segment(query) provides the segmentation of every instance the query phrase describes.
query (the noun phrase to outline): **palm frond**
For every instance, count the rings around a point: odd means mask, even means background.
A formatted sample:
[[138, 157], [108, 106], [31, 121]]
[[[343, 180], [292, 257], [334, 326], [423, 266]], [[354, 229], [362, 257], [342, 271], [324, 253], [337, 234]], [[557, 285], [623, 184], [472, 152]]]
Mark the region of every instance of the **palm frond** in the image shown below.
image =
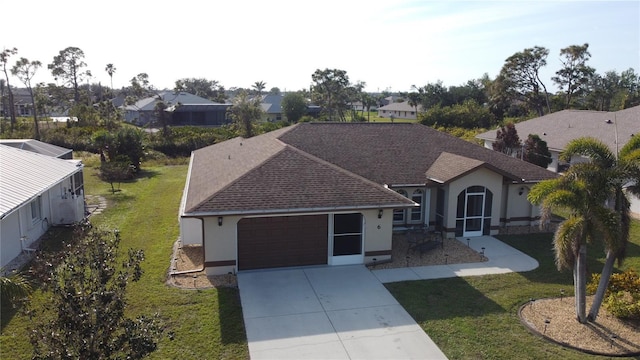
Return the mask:
[[561, 155], [562, 160], [568, 161], [575, 155], [579, 155], [587, 157], [593, 162], [604, 168], [609, 168], [614, 166], [616, 162], [616, 155], [601, 141], [595, 138], [589, 137], [584, 137], [575, 139], [569, 142]]
[[575, 263], [579, 247], [582, 242], [585, 223], [584, 218], [577, 216], [570, 216], [567, 220], [563, 221], [559, 226], [554, 236], [554, 249], [556, 265], [558, 270], [567, 269], [572, 269]]

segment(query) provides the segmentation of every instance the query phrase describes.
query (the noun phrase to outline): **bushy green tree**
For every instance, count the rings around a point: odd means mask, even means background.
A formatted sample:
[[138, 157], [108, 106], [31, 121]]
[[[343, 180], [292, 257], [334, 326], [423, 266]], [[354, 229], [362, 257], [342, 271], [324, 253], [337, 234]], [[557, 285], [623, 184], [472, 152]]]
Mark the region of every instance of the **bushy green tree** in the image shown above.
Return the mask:
[[529, 134], [527, 139], [524, 143], [523, 154], [523, 160], [528, 162], [539, 166], [545, 168], [552, 162], [551, 154], [548, 148], [546, 141], [542, 140], [537, 134]]
[[134, 173], [140, 171], [141, 161], [144, 155], [144, 150], [143, 135], [142, 131], [133, 127], [127, 126], [119, 129], [114, 133], [109, 131], [104, 130], [98, 131], [93, 134], [92, 141], [95, 147], [100, 154], [102, 162], [111, 162], [122, 161], [123, 157], [130, 167], [131, 166]]
[[470, 99], [462, 103], [444, 107], [437, 105], [430, 108], [423, 113], [417, 114], [422, 124], [429, 126], [460, 127], [469, 129], [481, 127], [484, 128], [490, 127], [496, 123], [495, 118], [488, 108], [478, 104], [474, 100]]
[[52, 63], [47, 65], [55, 79], [61, 79], [73, 89], [75, 103], [78, 103], [80, 99], [79, 86], [86, 78], [91, 76], [91, 71], [83, 69], [88, 65], [84, 61], [85, 55], [83, 51], [76, 47], [67, 47], [59, 52], [58, 56], [55, 56]]
[[573, 98], [580, 96], [587, 90], [587, 86], [595, 73], [595, 69], [585, 64], [591, 56], [588, 50], [589, 44], [586, 43], [582, 45], [572, 45], [565, 48], [561, 49], [560, 53], [562, 66], [556, 73], [552, 79], [560, 88], [564, 90], [565, 96], [565, 100], [564, 109], [571, 108]]
[[346, 113], [350, 107], [352, 99], [352, 95], [349, 78], [345, 70], [331, 69], [328, 68], [323, 70], [317, 69], [312, 75], [313, 84], [311, 93], [313, 102], [322, 107], [322, 113], [327, 116], [329, 121], [346, 121]]
[[516, 53], [506, 59], [499, 76], [503, 87], [510, 98], [510, 102], [518, 101], [522, 101], [526, 103], [530, 110], [534, 111], [540, 116], [544, 115], [545, 103], [547, 112], [551, 112], [547, 89], [540, 77], [540, 70], [547, 64], [546, 59], [550, 51], [544, 47], [536, 46]]
[[140, 316], [134, 319], [124, 315], [127, 307], [126, 292], [129, 283], [138, 281], [142, 275], [141, 263], [144, 259], [144, 253], [140, 250], [129, 249], [127, 254], [122, 257], [119, 253], [120, 237], [119, 232], [96, 228], [87, 223], [77, 226], [74, 236], [79, 238], [68, 252], [60, 265], [51, 268], [48, 276], [50, 280], [46, 285], [49, 298], [43, 305], [28, 310], [33, 322], [30, 338], [34, 351], [32, 359], [141, 359], [155, 350], [164, 329], [158, 314], [151, 316]]
[[183, 78], [176, 81], [174, 89], [176, 92], [182, 91], [220, 103], [225, 103], [227, 97], [225, 93], [225, 88], [216, 80], [210, 80], [203, 78]]
[[289, 123], [297, 123], [301, 117], [305, 115], [307, 111], [307, 104], [305, 99], [300, 93], [294, 92], [285, 94], [283, 98], [281, 103], [282, 111], [284, 115]]

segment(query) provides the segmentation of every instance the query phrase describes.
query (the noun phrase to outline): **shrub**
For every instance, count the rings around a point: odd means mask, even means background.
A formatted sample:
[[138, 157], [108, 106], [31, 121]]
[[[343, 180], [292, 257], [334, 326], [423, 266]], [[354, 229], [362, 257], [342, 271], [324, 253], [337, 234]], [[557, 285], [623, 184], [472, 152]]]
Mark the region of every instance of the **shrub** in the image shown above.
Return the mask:
[[[636, 319], [640, 319], [640, 276], [636, 273], [634, 269], [630, 269], [622, 273], [613, 274], [610, 279], [603, 303], [603, 305], [610, 313], [619, 318]], [[587, 286], [588, 293], [595, 293], [600, 279], [600, 274], [593, 274], [591, 280]]]

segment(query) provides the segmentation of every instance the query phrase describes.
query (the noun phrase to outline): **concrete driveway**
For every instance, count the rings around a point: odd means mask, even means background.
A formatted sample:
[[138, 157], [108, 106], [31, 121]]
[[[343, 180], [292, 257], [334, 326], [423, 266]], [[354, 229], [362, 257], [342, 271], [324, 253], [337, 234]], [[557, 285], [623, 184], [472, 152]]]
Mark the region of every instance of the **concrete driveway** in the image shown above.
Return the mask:
[[238, 273], [238, 282], [251, 360], [264, 359], [447, 359], [440, 350], [372, 273], [364, 265], [252, 271]]

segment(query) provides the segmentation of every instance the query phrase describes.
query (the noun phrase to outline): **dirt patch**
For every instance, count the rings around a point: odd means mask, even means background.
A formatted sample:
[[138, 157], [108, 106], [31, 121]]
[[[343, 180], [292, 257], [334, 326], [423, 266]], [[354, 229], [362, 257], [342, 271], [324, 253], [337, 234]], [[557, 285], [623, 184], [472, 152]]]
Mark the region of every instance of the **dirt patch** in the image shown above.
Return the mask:
[[443, 240], [442, 244], [430, 250], [423, 253], [415, 249], [411, 249], [405, 234], [394, 234], [392, 240], [392, 261], [375, 265], [371, 264], [367, 266], [371, 269], [387, 269], [405, 267], [468, 263], [481, 262], [489, 260], [482, 255], [456, 239], [448, 238]]
[[[597, 321], [581, 324], [576, 320], [574, 297], [559, 298], [541, 299], [528, 302], [520, 310], [521, 321], [533, 332], [553, 342], [589, 353], [610, 356], [635, 356], [640, 355], [640, 321], [623, 321], [609, 314], [606, 309], [601, 308]], [[590, 296], [587, 300], [587, 311], [594, 297]]]
[[171, 269], [168, 281], [170, 285], [186, 289], [206, 289], [224, 287], [237, 287], [237, 280], [235, 274], [230, 274], [211, 276], [207, 276], [203, 268], [203, 250], [201, 245], [186, 245], [182, 246], [178, 240], [174, 246], [174, 256], [171, 262]]

